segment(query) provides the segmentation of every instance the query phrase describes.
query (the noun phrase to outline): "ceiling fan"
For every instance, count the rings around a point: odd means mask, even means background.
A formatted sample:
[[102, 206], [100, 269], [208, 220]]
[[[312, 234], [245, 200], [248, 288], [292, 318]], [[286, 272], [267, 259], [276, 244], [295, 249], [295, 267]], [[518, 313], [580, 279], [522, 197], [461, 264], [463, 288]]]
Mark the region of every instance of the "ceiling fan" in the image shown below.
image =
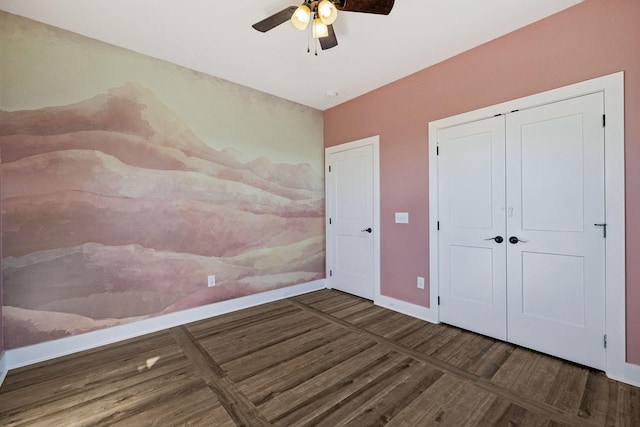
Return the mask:
[[266, 32], [289, 20], [294, 27], [302, 31], [306, 30], [310, 23], [313, 38], [318, 39], [323, 50], [329, 49], [339, 45], [332, 25], [336, 20], [338, 11], [368, 13], [388, 15], [394, 6], [394, 0], [306, 0], [299, 6], [290, 6], [252, 25], [255, 30]]

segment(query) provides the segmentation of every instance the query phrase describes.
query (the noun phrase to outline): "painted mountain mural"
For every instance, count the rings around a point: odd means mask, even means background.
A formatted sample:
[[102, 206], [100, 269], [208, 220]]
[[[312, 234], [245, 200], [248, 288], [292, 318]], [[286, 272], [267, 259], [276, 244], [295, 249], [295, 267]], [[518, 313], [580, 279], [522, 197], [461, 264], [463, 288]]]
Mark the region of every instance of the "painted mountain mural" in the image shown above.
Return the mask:
[[[278, 164], [265, 157], [251, 160], [233, 149], [216, 150], [203, 143], [154, 93], [138, 84], [130, 83], [76, 104], [25, 111], [0, 111], [0, 145], [1, 163], [4, 302], [3, 313], [6, 348], [14, 348], [264, 291], [324, 278], [323, 179], [306, 164]], [[217, 287], [208, 288], [206, 276], [216, 274]]]

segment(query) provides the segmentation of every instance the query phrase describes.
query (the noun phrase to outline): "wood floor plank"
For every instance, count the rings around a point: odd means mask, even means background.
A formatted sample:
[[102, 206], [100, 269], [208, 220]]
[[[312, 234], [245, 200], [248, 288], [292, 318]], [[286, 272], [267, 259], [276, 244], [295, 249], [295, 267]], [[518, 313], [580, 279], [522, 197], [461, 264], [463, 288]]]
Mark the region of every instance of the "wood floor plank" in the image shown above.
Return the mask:
[[594, 420], [601, 425], [613, 425], [609, 422], [615, 415], [615, 410], [611, 410], [609, 403], [611, 400], [617, 403], [617, 387], [613, 386], [612, 381], [607, 378], [602, 372], [596, 372], [590, 369], [585, 385], [578, 411], [578, 416], [590, 420]]
[[486, 379], [492, 378], [495, 374], [510, 356], [515, 349], [515, 346], [511, 344], [496, 340], [489, 349], [485, 351], [484, 355], [466, 368], [468, 371]]
[[[183, 398], [175, 394], [170, 399], [161, 402], [157, 401], [143, 408], [139, 411], [117, 421], [107, 419], [108, 425], [116, 427], [141, 426], [187, 426], [198, 426], [235, 427], [236, 425], [224, 408], [220, 405], [212, 391], [206, 386], [191, 393]], [[188, 405], [184, 403], [188, 400]]]
[[465, 331], [461, 331], [456, 337], [455, 341], [451, 342], [447, 345], [440, 347], [434, 352], [429, 352], [430, 355], [446, 362], [452, 365], [465, 369], [481, 360], [489, 349], [494, 344], [495, 340], [481, 335]]
[[[188, 368], [188, 361], [175, 343], [165, 339], [170, 335], [166, 334], [161, 341], [156, 334], [150, 341], [143, 337], [137, 342], [127, 343], [129, 350], [125, 355], [121, 351], [124, 346], [103, 349], [102, 359], [98, 360], [93, 352], [87, 357], [93, 364], [78, 363], [78, 357], [67, 358], [35, 367], [34, 371], [39, 375], [40, 382], [30, 373], [24, 382], [18, 380], [13, 387], [2, 388], [1, 397], [9, 396], [0, 408], [0, 418], [11, 412], [20, 412], [24, 415], [29, 407], [39, 407], [52, 404], [60, 408], [66, 408], [111, 393], [114, 388], [126, 388], [132, 384], [151, 381], [166, 375], [174, 375]], [[22, 378], [21, 372], [13, 373], [7, 377], [11, 380]], [[153, 369], [149, 368], [149, 361], [153, 362]], [[48, 391], [46, 393], [37, 393], [40, 389]], [[142, 351], [139, 355], [135, 350]]]
[[356, 358], [362, 361], [362, 355], [370, 351], [376, 344], [372, 341], [362, 337], [354, 336], [350, 334], [336, 340], [329, 345], [319, 348], [309, 353], [301, 355], [291, 360], [270, 368], [240, 383], [240, 389], [258, 406], [272, 399], [279, 399], [282, 394], [324, 373], [350, 359]]
[[370, 332], [389, 338], [400, 334], [404, 331], [408, 330], [418, 325], [422, 325], [424, 323], [420, 319], [416, 319], [406, 315], [388, 310], [385, 310], [388, 316], [380, 316], [373, 321], [368, 322], [366, 325], [362, 325], [362, 327]]
[[202, 383], [200, 379], [195, 377], [189, 372], [185, 371], [166, 376], [157, 377], [153, 381], [135, 382], [113, 389], [111, 393], [103, 393], [90, 399], [76, 395], [78, 400], [67, 398], [55, 403], [54, 407], [32, 406], [8, 417], [1, 416], [5, 425], [22, 426], [31, 426], [96, 425], [113, 417], [116, 413], [125, 413], [134, 409], [138, 406], [147, 404], [157, 400], [159, 395], [172, 394], [185, 388], [190, 389]]
[[303, 354], [307, 354], [313, 350], [333, 342], [346, 334], [345, 331], [333, 325], [328, 324], [307, 333], [295, 336], [283, 341], [281, 341], [228, 362], [221, 365], [231, 379], [236, 382], [239, 382], [271, 367], [280, 365]]
[[454, 327], [450, 327], [440, 324], [434, 324], [423, 322], [421, 327], [413, 329], [409, 332], [397, 337], [393, 337], [398, 343], [409, 348], [421, 350], [426, 353], [432, 354], [460, 333], [459, 329]]
[[417, 333], [428, 330], [432, 326], [438, 326], [431, 323], [425, 322], [419, 319], [412, 318], [411, 323], [407, 324], [406, 328], [393, 333], [386, 337], [400, 343], [409, 336], [413, 336]]
[[320, 300], [314, 301], [310, 303], [305, 304], [328, 313], [334, 313], [341, 310], [360, 303], [364, 300], [342, 293], [336, 292], [331, 295]]
[[[3, 383], [2, 392], [9, 392], [17, 388], [28, 387], [36, 383], [41, 383], [43, 375], [46, 371], [46, 377], [51, 381], [70, 377], [68, 376], [74, 372], [94, 372], [99, 376], [103, 371], [108, 372], [112, 370], [112, 366], [105, 366], [105, 362], [113, 361], [116, 365], [135, 366], [139, 363], [144, 364], [145, 359], [155, 357], [159, 351], [172, 352], [177, 348], [167, 331], [146, 335], [143, 339], [137, 338], [81, 352], [61, 358], [54, 359], [29, 366], [12, 370]], [[109, 358], [105, 360], [104, 352], [108, 348]], [[73, 366], [74, 370], [68, 370], [66, 366]]]
[[[141, 384], [162, 383], [166, 377], [180, 379], [187, 375], [187, 371], [192, 368], [183, 360], [176, 363], [166, 364], [138, 374], [129, 375], [129, 373], [112, 376], [108, 379], [87, 385], [80, 381], [68, 383], [61, 386], [53, 386], [47, 381], [34, 387], [23, 390], [19, 393], [8, 393], [9, 398], [7, 404], [3, 404], [0, 410], [0, 419], [17, 415], [24, 417], [28, 416], [34, 419], [40, 414], [43, 408], [50, 405], [57, 410], [64, 410], [96, 400], [105, 399], [116, 390], [127, 390], [131, 391]], [[38, 393], [38, 388], [45, 389], [47, 393]], [[70, 388], [67, 384], [71, 384]]]
[[[393, 350], [425, 362], [436, 368], [458, 377], [485, 390], [495, 394], [503, 398], [508, 399], [530, 411], [546, 414], [547, 417], [558, 422], [570, 425], [576, 421], [575, 416], [552, 406], [542, 401], [531, 398], [525, 395], [515, 395], [508, 389], [493, 382], [486, 380], [455, 366], [449, 364], [427, 354], [411, 348], [407, 348], [393, 341], [361, 329], [343, 320], [321, 312], [294, 301], [290, 302], [328, 321], [332, 321], [348, 329], [368, 335], [376, 341], [392, 348]], [[586, 425], [596, 425], [585, 420], [580, 421]]]
[[[389, 410], [389, 415], [393, 414], [393, 409], [378, 404], [388, 393], [389, 389], [396, 389], [400, 384], [408, 382], [411, 377], [417, 375], [425, 368], [423, 363], [410, 358], [406, 358], [397, 362], [389, 369], [381, 373], [361, 387], [356, 389], [345, 398], [337, 402], [310, 421], [310, 425], [330, 427], [341, 425], [370, 425], [365, 421], [372, 415], [376, 421], [382, 420], [372, 413], [372, 409], [376, 408], [383, 411], [380, 416], [385, 417], [384, 410]], [[438, 378], [443, 374], [433, 369], [429, 369], [431, 376]], [[430, 379], [430, 384], [435, 380]]]
[[625, 384], [618, 383], [618, 403], [616, 409], [616, 417], [617, 421], [620, 426], [640, 426], [640, 388]]
[[582, 366], [566, 362], [562, 362], [560, 367], [547, 395], [544, 401], [554, 406], [572, 413], [578, 414], [585, 390], [589, 375], [590, 370]]
[[274, 318], [267, 321], [224, 333], [199, 339], [200, 343], [217, 362], [222, 364], [296, 336], [305, 334], [326, 323], [299, 310]]
[[205, 338], [209, 336], [230, 331], [244, 328], [248, 326], [263, 323], [273, 318], [277, 318], [296, 311], [294, 307], [282, 301], [276, 301], [262, 306], [258, 306], [226, 314], [197, 322], [191, 323], [188, 326], [190, 333], [197, 339]]
[[494, 383], [535, 400], [544, 401], [552, 388], [555, 379], [563, 362], [558, 359], [551, 358], [545, 355], [525, 349], [517, 348], [511, 355], [491, 380]]
[[450, 375], [445, 374], [431, 387], [422, 394], [390, 421], [389, 426], [420, 426], [439, 425], [460, 426], [466, 424], [474, 409], [484, 401], [492, 397], [490, 393], [476, 388], [472, 385]]
[[335, 291], [333, 290], [326, 289], [318, 291], [312, 292], [290, 298], [290, 300], [294, 300], [307, 305], [312, 306], [325, 300], [329, 300], [330, 299], [335, 300], [339, 298], [343, 300], [347, 299], [354, 300], [360, 300], [360, 299], [345, 293]]
[[239, 425], [252, 426], [269, 426], [270, 424], [264, 416], [262, 415], [248, 398], [238, 390], [237, 386], [230, 380], [226, 376], [223, 371], [198, 343], [185, 327], [178, 327], [171, 330], [174, 337], [180, 345], [187, 356], [191, 360], [194, 365], [196, 370], [205, 382], [215, 394], [232, 419]]
[[578, 427], [580, 424], [567, 424], [559, 423], [527, 410], [506, 400], [497, 398], [493, 398], [486, 401], [477, 407], [474, 414], [470, 416], [467, 422], [462, 426], [466, 427], [485, 426], [536, 426], [545, 427], [568, 426]]
[[443, 372], [421, 364], [418, 368], [408, 372], [406, 376], [399, 376], [393, 383], [378, 391], [377, 395], [364, 401], [358, 409], [358, 414], [350, 419], [346, 418], [336, 420], [336, 424], [344, 422], [348, 425], [354, 426], [383, 426], [437, 381], [443, 374]]
[[368, 302], [360, 299], [357, 303], [341, 309], [332, 312], [331, 315], [337, 318], [342, 318], [354, 315], [355, 314], [357, 316], [359, 312], [363, 311], [366, 313], [368, 308], [372, 305]]
[[349, 314], [345, 315], [344, 310], [340, 312], [341, 314], [340, 316], [336, 316], [355, 325], [362, 327], [362, 325], [367, 323], [370, 320], [374, 318], [378, 315], [385, 315], [385, 309], [371, 304], [364, 301], [364, 304], [360, 310], [353, 312]]
[[610, 380], [603, 373], [444, 324], [432, 324], [384, 309], [360, 298], [332, 290], [323, 290], [239, 311], [12, 371], [0, 389], [0, 426], [150, 426], [154, 425], [233, 426], [308, 426], [312, 425], [368, 427], [385, 425], [418, 427], [435, 425], [461, 426], [640, 426], [640, 389]]
[[355, 391], [363, 387], [385, 372], [391, 369], [406, 357], [390, 351], [382, 346], [375, 346], [368, 351], [344, 362], [279, 395], [277, 399], [272, 399], [259, 406], [260, 410], [275, 424], [284, 426], [305, 424], [324, 413], [338, 403], [346, 399]]
[[411, 347], [418, 351], [430, 355], [437, 354], [439, 350], [454, 342], [463, 334], [463, 331], [458, 328], [433, 328], [429, 336], [427, 336], [420, 344]]

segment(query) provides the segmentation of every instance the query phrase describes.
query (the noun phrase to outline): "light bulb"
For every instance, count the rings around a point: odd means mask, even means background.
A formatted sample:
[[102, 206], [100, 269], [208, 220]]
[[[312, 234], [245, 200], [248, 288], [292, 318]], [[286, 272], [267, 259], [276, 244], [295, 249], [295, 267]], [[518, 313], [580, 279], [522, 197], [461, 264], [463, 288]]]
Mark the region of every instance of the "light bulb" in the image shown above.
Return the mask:
[[315, 18], [313, 22], [312, 33], [313, 38], [320, 38], [327, 37], [328, 35], [328, 27], [322, 22], [320, 18]]
[[311, 12], [309, 8], [306, 4], [302, 4], [304, 5], [299, 6], [291, 17], [291, 21], [294, 27], [299, 30], [303, 31], [307, 28], [311, 18]]
[[328, 0], [321, 0], [317, 7], [318, 14], [322, 22], [326, 25], [332, 25], [336, 20], [338, 11], [332, 1]]

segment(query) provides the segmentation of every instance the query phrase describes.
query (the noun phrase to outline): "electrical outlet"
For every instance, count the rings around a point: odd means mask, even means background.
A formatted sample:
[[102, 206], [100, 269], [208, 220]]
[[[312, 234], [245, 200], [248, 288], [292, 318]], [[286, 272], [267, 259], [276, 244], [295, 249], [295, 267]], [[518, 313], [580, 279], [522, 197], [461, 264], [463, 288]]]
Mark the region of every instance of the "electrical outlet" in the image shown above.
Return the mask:
[[417, 288], [420, 289], [424, 289], [425, 287], [425, 281], [424, 277], [419, 277], [421, 276], [417, 277]]
[[215, 275], [211, 275], [209, 276], [208, 277], [208, 287], [214, 287], [216, 284], [216, 277]]
[[409, 224], [409, 213], [407, 212], [396, 212], [395, 215], [395, 223]]

